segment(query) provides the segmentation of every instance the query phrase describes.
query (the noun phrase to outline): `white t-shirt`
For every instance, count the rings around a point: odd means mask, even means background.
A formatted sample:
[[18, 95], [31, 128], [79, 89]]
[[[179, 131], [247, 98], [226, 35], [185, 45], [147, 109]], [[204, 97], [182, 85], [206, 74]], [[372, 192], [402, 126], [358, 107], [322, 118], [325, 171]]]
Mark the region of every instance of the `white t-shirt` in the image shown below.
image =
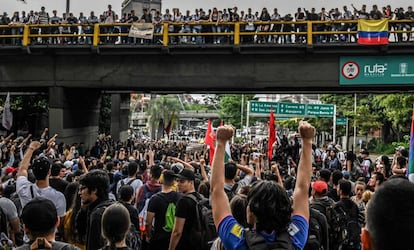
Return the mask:
[[[16, 190], [18, 194], [23, 208], [27, 203], [35, 197], [41, 196], [50, 200], [55, 204], [57, 211], [57, 215], [60, 217], [64, 217], [66, 210], [66, 200], [63, 194], [55, 189], [49, 186], [45, 188], [40, 188], [35, 184], [31, 183], [25, 176], [18, 176], [16, 183]], [[32, 194], [30, 186], [32, 186], [33, 194]]]

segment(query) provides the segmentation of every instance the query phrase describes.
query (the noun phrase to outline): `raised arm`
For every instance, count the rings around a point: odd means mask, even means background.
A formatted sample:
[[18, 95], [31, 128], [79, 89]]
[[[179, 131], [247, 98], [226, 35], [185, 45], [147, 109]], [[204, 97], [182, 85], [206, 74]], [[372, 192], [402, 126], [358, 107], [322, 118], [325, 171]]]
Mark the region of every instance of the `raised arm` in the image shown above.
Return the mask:
[[222, 126], [217, 129], [216, 137], [217, 143], [214, 156], [212, 163], [211, 188], [211, 200], [214, 223], [217, 228], [223, 218], [231, 213], [231, 211], [228, 198], [224, 190], [224, 167], [225, 147], [226, 143], [233, 135], [233, 128], [230, 126]]
[[19, 168], [17, 175], [19, 176], [23, 176], [27, 177], [28, 176], [28, 172], [27, 171], [29, 167], [30, 161], [34, 151], [37, 150], [41, 146], [40, 142], [36, 141], [32, 141], [27, 149], [25, 153], [22, 161]]
[[312, 172], [312, 142], [315, 135], [315, 128], [311, 125], [305, 121], [301, 121], [298, 129], [300, 133], [302, 141], [302, 147], [297, 174], [297, 179], [293, 195], [293, 214], [297, 215], [301, 215], [309, 221], [309, 206], [308, 195]]

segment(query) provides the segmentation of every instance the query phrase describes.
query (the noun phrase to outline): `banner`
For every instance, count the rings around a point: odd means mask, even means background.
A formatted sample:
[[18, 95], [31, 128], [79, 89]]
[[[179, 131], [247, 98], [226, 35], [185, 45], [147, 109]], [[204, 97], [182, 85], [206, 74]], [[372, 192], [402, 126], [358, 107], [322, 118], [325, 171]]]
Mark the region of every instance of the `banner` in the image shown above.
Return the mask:
[[129, 33], [129, 37], [132, 37], [146, 39], [153, 39], [154, 27], [152, 23], [132, 23]]
[[358, 21], [358, 44], [365, 45], [382, 45], [387, 44], [389, 43], [388, 36], [389, 35], [388, 28], [388, 19], [376, 20], [371, 20], [361, 19], [359, 20]]
[[12, 126], [13, 122], [13, 115], [10, 109], [10, 94], [8, 91], [7, 96], [4, 105], [4, 107], [2, 119], [2, 125], [5, 129], [10, 130]]
[[411, 126], [410, 141], [409, 151], [408, 174], [408, 178], [410, 182], [414, 182], [414, 107], [413, 109], [413, 113]]
[[206, 133], [204, 141], [204, 144], [208, 145], [209, 149], [209, 156], [210, 161], [209, 162], [211, 166], [213, 158], [214, 157], [215, 147], [215, 136], [212, 124], [210, 120], [208, 120], [207, 130]]

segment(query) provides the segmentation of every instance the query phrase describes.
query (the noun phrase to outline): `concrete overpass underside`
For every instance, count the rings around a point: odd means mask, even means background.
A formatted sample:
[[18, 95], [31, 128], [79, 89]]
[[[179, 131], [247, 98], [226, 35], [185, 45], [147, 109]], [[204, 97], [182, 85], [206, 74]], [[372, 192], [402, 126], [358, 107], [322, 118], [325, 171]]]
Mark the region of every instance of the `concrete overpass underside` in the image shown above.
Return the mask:
[[413, 85], [375, 85], [343, 86], [339, 85], [339, 62], [341, 56], [372, 56], [399, 55], [412, 56], [414, 52], [414, 43], [397, 44], [385, 46], [362, 46], [355, 44], [291, 45], [278, 46], [270, 45], [236, 46], [214, 45], [192, 46], [143, 46], [101, 45], [97, 47], [80, 45], [70, 46], [39, 45], [26, 47], [0, 47], [0, 83], [1, 91], [23, 91], [44, 92], [49, 94], [49, 128], [51, 133], [58, 133], [60, 138], [66, 142], [81, 141], [92, 143], [97, 136], [99, 103], [102, 91], [112, 93], [112, 107], [113, 111], [111, 132], [115, 138], [125, 133], [128, 128], [127, 122], [123, 122], [128, 114], [129, 105], [128, 92], [175, 93], [312, 93], [405, 92], [414, 90]]

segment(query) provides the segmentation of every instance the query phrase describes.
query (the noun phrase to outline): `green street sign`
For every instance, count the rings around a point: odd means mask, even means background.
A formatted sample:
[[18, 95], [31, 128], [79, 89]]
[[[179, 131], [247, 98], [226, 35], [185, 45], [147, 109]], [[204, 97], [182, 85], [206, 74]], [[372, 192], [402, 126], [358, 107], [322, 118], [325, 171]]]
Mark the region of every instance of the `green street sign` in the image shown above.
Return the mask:
[[[280, 115], [290, 117], [333, 117], [335, 109], [334, 105], [330, 104], [306, 104], [294, 103], [272, 102], [268, 102], [250, 101], [250, 105], [249, 109], [250, 113], [257, 114], [270, 114], [271, 107], [273, 107], [274, 113], [276, 115]], [[278, 117], [275, 118], [278, 119]]]
[[341, 117], [337, 117], [336, 120], [336, 125], [341, 126], [346, 126], [347, 124], [347, 118]]
[[374, 84], [378, 85], [393, 84], [414, 84], [414, 57], [410, 56], [357, 56], [353, 57], [345, 56], [340, 58], [339, 71], [339, 81], [340, 85], [365, 85]]
[[307, 107], [307, 115], [313, 117], [333, 117], [334, 115], [334, 105], [330, 104], [308, 104]]
[[264, 102], [254, 101], [250, 101], [250, 112], [252, 113], [256, 113], [269, 114], [272, 107], [275, 114], [279, 112], [278, 111], [279, 103], [275, 102]]
[[305, 104], [291, 103], [279, 103], [279, 111], [278, 113], [282, 115], [287, 115], [304, 116], [305, 114], [305, 110], [306, 106]]

